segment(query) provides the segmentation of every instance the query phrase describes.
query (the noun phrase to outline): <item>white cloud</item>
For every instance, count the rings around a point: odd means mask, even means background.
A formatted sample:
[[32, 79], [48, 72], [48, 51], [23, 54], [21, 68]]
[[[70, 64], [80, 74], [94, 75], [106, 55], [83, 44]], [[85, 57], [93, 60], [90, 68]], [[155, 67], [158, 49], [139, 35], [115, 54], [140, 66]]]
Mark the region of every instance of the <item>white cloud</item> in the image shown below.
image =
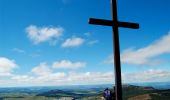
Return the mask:
[[30, 25], [30, 26], [26, 28], [26, 32], [28, 33], [28, 36], [31, 41], [33, 41], [34, 44], [38, 44], [43, 42], [52, 41], [56, 41], [56, 39], [58, 39], [63, 33], [64, 29], [61, 27], [38, 27], [34, 25]]
[[41, 64], [37, 66], [32, 69], [32, 72], [36, 74], [37, 75], [47, 75], [51, 74], [52, 71], [49, 69], [47, 64], [45, 63], [39, 63]]
[[[56, 81], [56, 80], [58, 81], [62, 79], [65, 79], [65, 75], [66, 77], [65, 73], [61, 72], [53, 72], [50, 68], [46, 63], [39, 63], [41, 64], [37, 66], [32, 69], [31, 72], [35, 74], [36, 75], [13, 75], [11, 78], [11, 80], [16, 81], [17, 84], [20, 85], [26, 85], [30, 86], [30, 83], [36, 86], [43, 85], [43, 86], [45, 85], [49, 85]], [[24, 82], [26, 83], [23, 83]]]
[[89, 45], [93, 45], [99, 42], [99, 40], [93, 40], [88, 42]]
[[71, 69], [75, 69], [83, 67], [87, 66], [86, 65], [86, 63], [82, 62], [72, 62], [68, 60], [60, 60], [62, 61], [58, 61], [54, 62], [52, 66], [54, 67], [52, 68], [64, 68]]
[[[31, 86], [29, 85], [36, 86], [43, 86], [48, 85], [46, 86], [55, 85], [70, 85], [79, 84], [77, 85], [84, 84], [101, 84], [114, 83], [114, 76], [113, 72], [68, 72], [70, 73], [62, 72], [51, 72], [51, 73], [34, 76], [30, 75], [15, 75], [11, 76], [11, 80], [0, 80], [0, 85], [1, 85], [1, 81], [4, 83], [2, 84], [3, 86], [5, 82], [11, 85], [17, 84], [19, 86]], [[122, 73], [122, 79], [124, 83], [144, 82], [158, 82], [169, 81], [170, 79], [170, 70], [148, 69], [150, 70], [148, 70], [142, 71], [130, 73]]]
[[98, 72], [84, 72], [80, 73], [79, 71], [79, 73], [75, 72], [66, 73], [60, 72], [55, 72], [57, 73], [53, 73], [44, 75], [36, 76], [20, 75], [12, 76], [11, 79], [12, 81], [10, 82], [15, 82], [12, 84], [17, 84], [19, 86], [28, 85], [28, 86], [32, 85], [34, 86], [38, 86], [43, 85], [41, 86], [49, 85], [47, 86], [52, 85], [67, 85], [80, 84], [78, 85], [83, 84], [100, 84], [109, 83], [113, 83], [113, 76], [112, 72], [104, 72], [106, 73]]
[[[121, 59], [122, 63], [135, 64], [140, 65], [144, 64], [151, 65], [158, 64], [162, 62], [163, 61], [159, 59], [155, 59], [155, 57], [160, 56], [158, 55], [166, 54], [170, 53], [170, 46], [168, 46], [170, 42], [170, 32], [169, 34], [165, 36], [158, 40], [157, 40], [153, 43], [152, 43], [149, 45], [143, 48], [137, 49], [138, 50], [132, 49], [128, 49], [124, 50], [122, 54], [121, 55]], [[104, 62], [104, 63], [109, 64], [113, 64], [113, 55], [109, 55], [111, 56], [107, 57], [105, 61]]]
[[165, 81], [169, 81], [170, 79], [170, 70], [164, 70], [154, 69], [150, 69], [148, 70], [143, 71], [139, 72], [131, 73], [122, 74], [123, 80], [123, 81], [128, 82], [156, 82]]
[[35, 78], [36, 80], [33, 81], [40, 83], [38, 82], [43, 82], [52, 83], [57, 81], [64, 80], [66, 76], [66, 74], [62, 72], [55, 72], [57, 73], [52, 73], [45, 75], [40, 76]]
[[14, 69], [18, 66], [17, 65], [14, 61], [15, 60], [11, 60], [9, 59], [4, 57], [0, 57], [0, 76], [7, 76], [11, 75], [11, 73], [13, 70]]
[[14, 48], [11, 50], [19, 53], [25, 53], [25, 51], [19, 48]]
[[55, 73], [51, 73], [37, 76], [23, 75], [16, 75], [11, 77], [11, 79], [16, 81], [17, 83], [24, 84], [23, 82], [27, 82], [25, 83], [29, 85], [31, 83], [34, 85], [40, 85], [40, 84], [44, 85], [53, 84], [51, 83], [58, 81], [66, 79], [65, 78], [65, 73], [59, 72]]
[[66, 39], [62, 45], [60, 45], [64, 48], [69, 47], [77, 47], [83, 44], [85, 40], [81, 38], [77, 37], [74, 37]]
[[30, 81], [31, 82], [34, 78], [34, 77], [26, 75], [15, 75], [11, 77], [12, 80], [16, 80], [18, 82], [26, 82]]
[[68, 81], [69, 79], [70, 83], [79, 84], [100, 84], [104, 83], [102, 84], [107, 83], [113, 83], [114, 79], [113, 81], [114, 77], [113, 79], [114, 76], [112, 72], [90, 72], [78, 73], [72, 72], [68, 74]]
[[169, 47], [170, 39], [170, 32], [169, 34], [165, 36], [158, 40], [157, 40], [153, 43], [143, 48], [137, 50], [133, 49], [129, 49], [125, 50], [122, 54], [122, 62], [132, 64], [155, 64], [160, 63], [160, 60], [155, 60], [151, 59], [153, 58], [160, 55], [168, 53], [170, 53], [170, 45]]

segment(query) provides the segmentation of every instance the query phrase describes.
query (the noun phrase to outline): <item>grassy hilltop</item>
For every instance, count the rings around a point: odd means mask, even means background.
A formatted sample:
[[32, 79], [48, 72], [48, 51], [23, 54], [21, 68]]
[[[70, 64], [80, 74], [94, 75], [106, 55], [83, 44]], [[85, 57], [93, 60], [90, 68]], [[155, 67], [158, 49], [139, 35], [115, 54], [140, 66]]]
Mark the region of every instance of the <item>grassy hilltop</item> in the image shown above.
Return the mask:
[[123, 91], [123, 99], [126, 100], [170, 100], [170, 89], [164, 90], [159, 90], [155, 89], [152, 87], [145, 87], [137, 86], [127, 85], [129, 86], [124, 86]]

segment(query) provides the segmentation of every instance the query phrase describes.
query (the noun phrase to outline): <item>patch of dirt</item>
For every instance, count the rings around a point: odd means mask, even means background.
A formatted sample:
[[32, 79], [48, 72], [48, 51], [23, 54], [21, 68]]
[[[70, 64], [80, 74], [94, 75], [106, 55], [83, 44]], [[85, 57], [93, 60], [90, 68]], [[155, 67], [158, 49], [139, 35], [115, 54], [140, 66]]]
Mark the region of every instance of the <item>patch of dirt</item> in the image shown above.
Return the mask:
[[151, 96], [148, 94], [143, 94], [145, 95], [140, 95], [133, 97], [132, 97], [127, 100], [151, 100]]

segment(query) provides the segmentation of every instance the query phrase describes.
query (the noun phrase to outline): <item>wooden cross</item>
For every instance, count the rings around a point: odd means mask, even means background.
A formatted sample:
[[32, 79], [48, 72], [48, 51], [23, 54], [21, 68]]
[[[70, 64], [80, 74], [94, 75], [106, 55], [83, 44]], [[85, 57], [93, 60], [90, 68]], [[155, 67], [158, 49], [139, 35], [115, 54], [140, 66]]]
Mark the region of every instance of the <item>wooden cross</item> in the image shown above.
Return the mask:
[[114, 61], [115, 77], [115, 96], [116, 100], [122, 100], [122, 89], [121, 74], [121, 70], [120, 55], [119, 40], [119, 36], [118, 32], [119, 34], [118, 28], [121, 27], [128, 28], [137, 29], [139, 28], [139, 24], [135, 23], [125, 22], [118, 21], [117, 11], [117, 7], [116, 0], [111, 0], [112, 14], [112, 20], [108, 20], [100, 19], [90, 18], [89, 20], [89, 24], [103, 25], [106, 26], [112, 26], [113, 34], [113, 42], [114, 52], [113, 50], [114, 54]]

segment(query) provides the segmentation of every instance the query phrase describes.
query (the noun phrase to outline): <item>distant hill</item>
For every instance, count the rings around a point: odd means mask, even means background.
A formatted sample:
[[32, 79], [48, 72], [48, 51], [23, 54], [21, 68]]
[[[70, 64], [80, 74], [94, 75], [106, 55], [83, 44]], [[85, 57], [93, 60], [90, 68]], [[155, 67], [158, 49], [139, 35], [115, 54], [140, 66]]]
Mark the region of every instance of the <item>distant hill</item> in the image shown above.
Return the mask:
[[170, 82], [145, 82], [143, 83], [130, 83], [131, 85], [138, 86], [149, 87], [147, 86], [152, 87], [156, 89], [170, 89]]
[[[170, 100], [170, 90], [166, 89], [168, 90], [159, 90], [152, 87], [137, 86], [131, 85], [123, 85], [123, 100]], [[85, 100], [100, 100], [100, 99], [102, 96], [103, 87], [102, 89], [96, 88], [92, 88], [88, 90], [79, 90], [75, 89], [71, 90], [57, 90], [59, 89], [53, 90], [36, 95], [38, 96], [53, 97], [57, 98], [66, 97], [72, 97], [76, 99]], [[158, 98], [160, 99], [157, 99]]]
[[127, 85], [123, 87], [123, 99], [126, 100], [170, 100], [170, 89], [163, 90], [159, 90], [152, 87], [135, 86], [132, 85]]
[[[0, 100], [59, 100], [57, 99], [64, 100], [71, 100], [71, 98], [75, 98], [77, 100], [101, 100], [102, 95], [103, 91], [106, 87], [109, 87], [111, 90], [111, 85], [95, 85], [91, 86], [85, 86], [61, 87], [37, 87], [19, 88], [1, 88], [0, 91]], [[143, 86], [127, 85], [123, 85], [123, 100], [170, 100], [170, 89], [156, 89], [150, 86]]]
[[72, 97], [76, 99], [78, 99], [86, 97], [91, 97], [98, 96], [102, 94], [102, 91], [98, 91], [98, 87], [97, 89], [93, 88], [94, 89], [86, 90], [59, 90], [57, 89], [48, 91], [48, 92], [41, 93], [36, 96], [54, 97], [56, 98], [67, 97]]
[[151, 93], [143, 94], [128, 98], [127, 100], [170, 100], [170, 90], [161, 90]]

